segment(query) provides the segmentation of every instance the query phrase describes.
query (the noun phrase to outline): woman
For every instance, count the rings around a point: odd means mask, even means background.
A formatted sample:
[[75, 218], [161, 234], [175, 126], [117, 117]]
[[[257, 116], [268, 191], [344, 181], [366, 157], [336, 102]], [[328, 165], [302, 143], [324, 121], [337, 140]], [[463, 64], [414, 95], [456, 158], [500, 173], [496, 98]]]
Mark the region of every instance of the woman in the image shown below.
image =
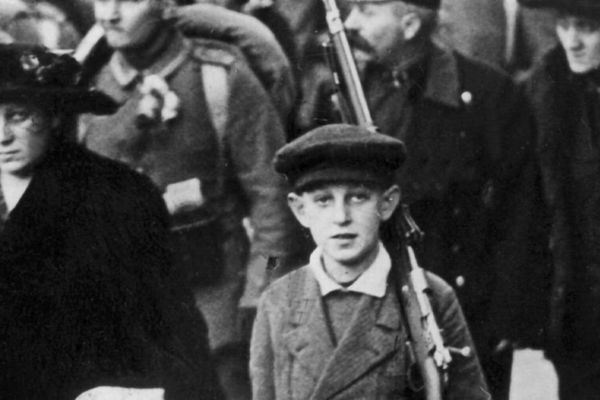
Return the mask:
[[70, 56], [53, 54], [40, 47], [17, 45], [0, 45], [0, 233], [0, 358], [0, 397], [14, 399], [74, 399], [83, 392], [102, 386], [133, 388], [155, 388], [168, 399], [219, 399], [221, 395], [209, 360], [204, 323], [195, 310], [186, 291], [177, 285], [169, 269], [169, 253], [166, 248], [167, 216], [160, 194], [146, 179], [121, 165], [92, 154], [69, 142], [63, 126], [78, 113], [108, 114], [117, 106], [110, 98], [79, 83], [80, 67]]

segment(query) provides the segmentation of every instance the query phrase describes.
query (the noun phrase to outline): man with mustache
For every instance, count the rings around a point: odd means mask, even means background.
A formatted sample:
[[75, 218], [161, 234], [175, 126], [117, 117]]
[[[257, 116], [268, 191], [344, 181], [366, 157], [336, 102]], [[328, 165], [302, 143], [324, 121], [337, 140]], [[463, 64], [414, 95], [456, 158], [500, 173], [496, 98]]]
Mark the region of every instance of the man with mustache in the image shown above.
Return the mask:
[[531, 101], [537, 128], [537, 148], [544, 186], [544, 197], [550, 214], [552, 230], [548, 241], [551, 245], [553, 270], [550, 322], [548, 332], [547, 354], [555, 365], [559, 379], [560, 400], [600, 398], [600, 342], [598, 334], [600, 327], [600, 159], [598, 136], [600, 132], [599, 98], [600, 78], [600, 3], [592, 0], [522, 0], [522, 5], [553, 10], [555, 14], [555, 27], [559, 43], [555, 48], [548, 52], [536, 67], [527, 83], [527, 92]]
[[526, 103], [520, 92], [507, 75], [447, 48], [442, 48], [432, 40], [438, 21], [439, 0], [346, 0], [348, 13], [344, 23], [350, 39], [370, 109], [376, 124], [383, 133], [403, 140], [409, 149], [405, 168], [397, 177], [405, 200], [411, 207], [414, 218], [426, 233], [424, 242], [417, 254], [422, 266], [438, 274], [454, 287], [465, 312], [494, 399], [502, 399], [508, 396], [513, 340], [532, 340], [522, 336], [529, 332], [537, 333], [536, 313], [530, 314], [529, 294], [537, 288], [525, 287], [535, 277], [530, 270], [532, 249], [528, 241], [535, 235], [531, 227], [534, 216], [535, 177], [531, 154], [531, 133]]

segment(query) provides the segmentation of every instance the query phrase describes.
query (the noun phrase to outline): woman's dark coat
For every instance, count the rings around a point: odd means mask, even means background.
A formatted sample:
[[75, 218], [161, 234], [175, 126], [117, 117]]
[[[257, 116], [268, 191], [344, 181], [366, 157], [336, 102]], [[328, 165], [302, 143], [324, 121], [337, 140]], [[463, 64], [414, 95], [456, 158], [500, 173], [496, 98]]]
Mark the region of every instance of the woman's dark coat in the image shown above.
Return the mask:
[[60, 145], [55, 148], [38, 167], [28, 188], [0, 231], [0, 317], [3, 322], [0, 331], [0, 397], [15, 399], [73, 399], [82, 392], [99, 385], [134, 387], [165, 387], [167, 399], [217, 399], [221, 397], [209, 359], [204, 322], [194, 309], [185, 289], [174, 285], [176, 279], [170, 272], [169, 252], [166, 245], [167, 217], [160, 195], [148, 180], [120, 165], [70, 145]]
[[[574, 239], [575, 229], [573, 215], [575, 205], [571, 204], [572, 196], [569, 192], [570, 168], [569, 149], [577, 130], [576, 124], [583, 110], [578, 109], [583, 91], [580, 86], [574, 84], [573, 75], [570, 73], [564, 51], [558, 46], [546, 55], [527, 82], [527, 89], [534, 113], [537, 126], [537, 153], [543, 181], [543, 191], [551, 225], [549, 245], [552, 257], [553, 275], [548, 334], [550, 355], [555, 359], [565, 356], [572, 358], [578, 353], [586, 358], [600, 354], [600, 342], [597, 335], [600, 330], [600, 272], [595, 268], [587, 268], [576, 261], [578, 243]], [[575, 298], [579, 299], [577, 304], [573, 303]]]

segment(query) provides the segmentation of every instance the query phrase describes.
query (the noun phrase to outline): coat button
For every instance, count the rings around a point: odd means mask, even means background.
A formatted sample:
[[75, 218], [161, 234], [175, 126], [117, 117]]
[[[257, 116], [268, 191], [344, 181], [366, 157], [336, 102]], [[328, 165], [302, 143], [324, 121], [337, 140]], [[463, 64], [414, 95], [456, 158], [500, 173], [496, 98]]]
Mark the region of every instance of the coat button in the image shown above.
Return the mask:
[[467, 91], [464, 91], [466, 92], [461, 93], [461, 99], [466, 106], [467, 104], [467, 106], [471, 104], [473, 100], [473, 96], [471, 92]]
[[455, 279], [456, 286], [460, 288], [464, 286], [465, 284], [465, 278], [461, 275], [462, 276], [457, 276]]

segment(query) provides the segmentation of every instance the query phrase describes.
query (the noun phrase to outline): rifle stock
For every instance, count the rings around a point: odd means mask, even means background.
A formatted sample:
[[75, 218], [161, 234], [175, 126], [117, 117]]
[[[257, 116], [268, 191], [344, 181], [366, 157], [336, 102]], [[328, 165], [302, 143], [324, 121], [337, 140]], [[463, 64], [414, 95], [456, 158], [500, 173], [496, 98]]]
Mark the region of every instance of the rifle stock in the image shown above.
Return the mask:
[[[407, 205], [403, 205], [386, 233], [388, 237], [393, 260], [403, 260], [405, 263], [395, 263], [392, 274], [402, 306], [410, 338], [410, 346], [420, 373], [426, 400], [442, 400], [447, 379], [447, 370], [451, 359], [450, 352], [445, 346], [429, 300], [429, 290], [424, 271], [417, 263], [412, 246], [422, 238], [422, 233], [409, 214]], [[360, 78], [344, 28], [339, 9], [335, 0], [323, 0], [327, 16], [327, 21], [333, 53], [328, 54], [335, 82], [343, 99], [340, 100], [344, 121], [367, 127], [374, 135], [379, 132], [371, 116]]]

